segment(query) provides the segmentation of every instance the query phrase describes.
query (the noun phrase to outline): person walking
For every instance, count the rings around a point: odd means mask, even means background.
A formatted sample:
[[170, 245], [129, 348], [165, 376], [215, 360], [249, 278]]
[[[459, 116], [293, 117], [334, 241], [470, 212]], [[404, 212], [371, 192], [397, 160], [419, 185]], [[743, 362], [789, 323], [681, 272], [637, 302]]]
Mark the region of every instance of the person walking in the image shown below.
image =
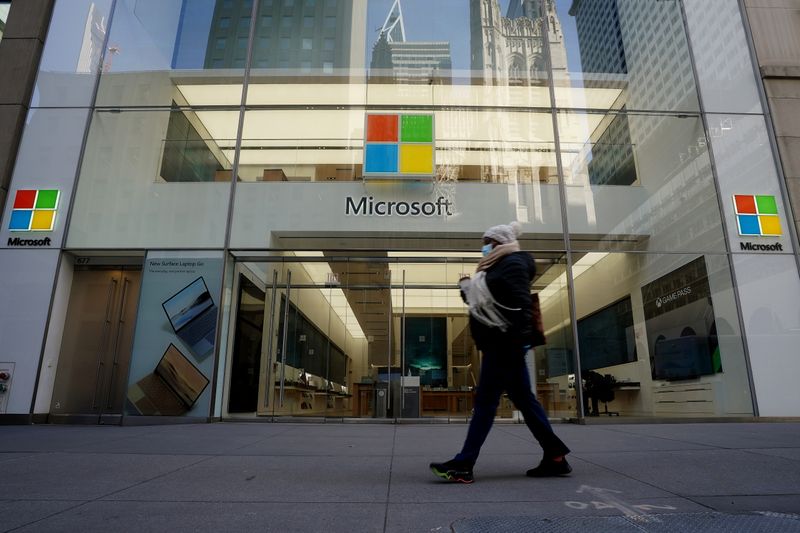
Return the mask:
[[504, 390], [522, 415], [527, 426], [543, 450], [543, 458], [538, 466], [527, 471], [526, 476], [533, 477], [564, 476], [573, 470], [564, 456], [571, 451], [555, 434], [542, 407], [531, 390], [531, 381], [524, 357], [531, 347], [533, 335], [532, 305], [530, 287], [535, 274], [535, 263], [530, 254], [521, 251], [517, 238], [521, 234], [519, 222], [490, 227], [483, 235], [483, 256], [472, 279], [465, 277], [459, 281], [462, 297], [469, 306], [471, 332], [476, 345], [483, 353], [480, 376], [474, 401], [474, 411], [462, 450], [451, 460], [441, 463], [431, 463], [430, 468], [436, 476], [450, 482], [473, 483], [473, 469], [483, 444], [492, 426], [501, 397]]

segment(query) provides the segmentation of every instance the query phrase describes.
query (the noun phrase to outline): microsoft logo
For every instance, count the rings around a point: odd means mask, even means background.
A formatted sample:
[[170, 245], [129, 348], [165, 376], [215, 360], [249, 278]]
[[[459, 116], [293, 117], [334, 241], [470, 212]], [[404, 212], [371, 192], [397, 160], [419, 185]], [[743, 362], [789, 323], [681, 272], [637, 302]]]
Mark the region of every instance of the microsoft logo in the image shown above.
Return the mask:
[[432, 177], [434, 173], [434, 123], [432, 114], [367, 114], [366, 118], [363, 173], [365, 177], [376, 176], [417, 177]]
[[782, 235], [776, 200], [774, 196], [766, 195], [734, 195], [734, 204], [739, 234], [743, 236], [778, 236]]
[[17, 190], [11, 213], [9, 231], [25, 232], [30, 231], [52, 231], [54, 226], [55, 218], [60, 194], [59, 190], [44, 189], [40, 190]]

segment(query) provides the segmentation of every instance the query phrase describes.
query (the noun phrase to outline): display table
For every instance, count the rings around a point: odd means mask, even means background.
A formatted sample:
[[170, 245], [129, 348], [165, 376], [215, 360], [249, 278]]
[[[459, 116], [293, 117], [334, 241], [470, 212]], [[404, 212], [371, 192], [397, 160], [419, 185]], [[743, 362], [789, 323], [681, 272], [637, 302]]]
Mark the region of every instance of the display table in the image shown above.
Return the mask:
[[421, 415], [452, 414], [467, 414], [472, 410], [473, 402], [473, 391], [445, 390], [421, 390]]

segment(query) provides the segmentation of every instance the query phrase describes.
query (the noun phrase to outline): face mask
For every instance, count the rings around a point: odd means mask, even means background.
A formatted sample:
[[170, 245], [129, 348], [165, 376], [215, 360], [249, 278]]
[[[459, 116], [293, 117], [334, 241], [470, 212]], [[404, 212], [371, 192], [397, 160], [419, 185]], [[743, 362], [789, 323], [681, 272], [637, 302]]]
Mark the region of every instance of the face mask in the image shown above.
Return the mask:
[[484, 257], [488, 255], [491, 252], [492, 248], [492, 244], [486, 244], [481, 248], [482, 254]]

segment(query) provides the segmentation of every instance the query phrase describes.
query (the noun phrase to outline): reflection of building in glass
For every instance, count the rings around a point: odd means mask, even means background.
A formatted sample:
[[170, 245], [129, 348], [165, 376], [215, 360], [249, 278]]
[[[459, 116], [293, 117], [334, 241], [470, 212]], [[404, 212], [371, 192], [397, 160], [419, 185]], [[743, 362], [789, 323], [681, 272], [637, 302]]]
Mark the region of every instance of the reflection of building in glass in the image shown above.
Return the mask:
[[627, 74], [627, 65], [617, 6], [617, 0], [573, 0], [569, 13], [575, 19], [578, 36], [582, 70], [584, 74], [584, 83], [587, 87], [598, 86], [598, 82], [609, 81], [609, 77], [602, 74]]
[[[362, 35], [357, 29], [364, 25], [360, 14], [367, 9], [359, 3], [332, 0], [297, 1], [274, 0], [260, 2], [253, 46], [252, 68], [287, 69], [330, 74], [335, 70], [352, 67], [351, 51]], [[217, 0], [213, 15], [204, 62], [205, 68], [244, 68], [252, 10], [252, 0]]]
[[696, 109], [696, 91], [688, 53], [680, 12], [668, 3], [620, 2], [616, 0], [573, 0], [569, 13], [575, 17], [585, 86], [607, 86], [617, 80], [623, 87], [623, 104], [630, 109]]
[[537, 85], [546, 83], [547, 78], [544, 40], [544, 17], [547, 17], [551, 62], [554, 73], [566, 70], [566, 55], [561, 24], [556, 12], [555, 3], [550, 0], [511, 0], [506, 15], [502, 18], [498, 0], [471, 0], [470, 7], [471, 43], [471, 62], [474, 75], [482, 76], [486, 84], [509, 85]]
[[5, 31], [6, 21], [9, 9], [10, 6], [8, 4], [0, 3], [0, 38], [1, 40]]
[[446, 42], [391, 42], [387, 40], [386, 33], [382, 33], [373, 49], [371, 64], [371, 77], [380, 76], [390, 76], [395, 81], [401, 83], [427, 83], [434, 79], [450, 79], [450, 71], [452, 67], [450, 49], [450, 44]]
[[405, 30], [400, 0], [395, 0], [373, 48], [370, 69], [370, 78], [386, 77], [400, 83], [430, 83], [433, 79], [449, 81], [452, 62], [449, 42], [421, 41], [406, 41]]
[[624, 105], [628, 68], [616, 0], [573, 0], [568, 14], [575, 17], [581, 61], [583, 85], [588, 88], [623, 87], [623, 95], [615, 106], [622, 106], [623, 114], [612, 116], [600, 124], [591, 137], [591, 158], [587, 166], [589, 182], [593, 184], [629, 185], [635, 182], [637, 178], [629, 124]]
[[590, 183], [606, 185], [630, 185], [636, 182], [637, 174], [627, 115], [623, 114], [613, 115], [599, 125], [596, 131], [601, 132], [598, 139], [593, 139], [591, 150], [592, 158], [588, 163], [588, 174]]
[[400, 0], [395, 0], [389, 12], [381, 30], [381, 34], [386, 36], [386, 39], [390, 42], [403, 42], [406, 40], [404, 22]]
[[93, 2], [89, 7], [89, 11], [87, 16], [81, 48], [77, 64], [76, 72], [81, 73], [88, 73], [92, 72], [93, 65], [97, 65], [102, 54], [106, 31], [106, 21], [104, 17]]

